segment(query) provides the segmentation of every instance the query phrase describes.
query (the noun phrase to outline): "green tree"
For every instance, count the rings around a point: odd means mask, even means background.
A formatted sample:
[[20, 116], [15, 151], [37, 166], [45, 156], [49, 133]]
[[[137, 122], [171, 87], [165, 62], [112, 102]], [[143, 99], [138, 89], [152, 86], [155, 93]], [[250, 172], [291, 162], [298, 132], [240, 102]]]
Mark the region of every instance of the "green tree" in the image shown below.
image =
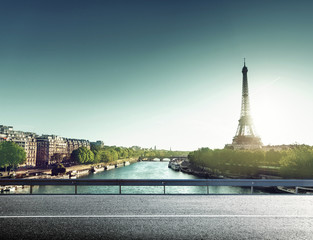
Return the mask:
[[71, 159], [76, 162], [84, 164], [93, 163], [95, 159], [94, 157], [94, 153], [92, 151], [85, 147], [81, 147], [73, 151], [71, 155]]
[[53, 176], [56, 176], [60, 174], [60, 175], [64, 175], [66, 173], [66, 169], [63, 164], [57, 164], [56, 167], [55, 165], [51, 171], [51, 175]]
[[103, 148], [99, 145], [94, 143], [90, 143], [90, 150], [94, 152], [94, 153], [99, 151]]
[[15, 168], [20, 164], [21, 164], [25, 163], [26, 159], [26, 153], [24, 149], [15, 143], [14, 142], [6, 141], [1, 143], [0, 144], [0, 166], [5, 168], [9, 166], [11, 166], [14, 168]]
[[281, 160], [282, 156], [282, 152], [276, 151], [272, 149], [268, 151], [267, 151], [265, 155], [265, 165], [279, 166], [279, 161]]
[[312, 179], [313, 177], [313, 148], [308, 146], [303, 145], [287, 151], [286, 155], [284, 155], [280, 161], [281, 167], [280, 172], [283, 177], [290, 178], [308, 178]]
[[110, 152], [107, 150], [101, 150], [100, 152], [99, 150], [95, 156], [96, 162], [109, 162], [110, 156]]

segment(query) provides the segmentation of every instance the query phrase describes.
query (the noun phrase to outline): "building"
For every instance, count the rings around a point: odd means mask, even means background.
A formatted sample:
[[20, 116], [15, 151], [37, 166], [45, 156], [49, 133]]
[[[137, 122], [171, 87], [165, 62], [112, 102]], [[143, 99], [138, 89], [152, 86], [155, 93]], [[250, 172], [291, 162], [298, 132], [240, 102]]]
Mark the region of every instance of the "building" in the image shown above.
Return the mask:
[[95, 141], [97, 142], [91, 142], [92, 145], [101, 147], [102, 149], [104, 146], [104, 142], [100, 140]]
[[64, 138], [59, 136], [53, 135], [43, 135], [37, 138], [37, 166], [46, 166], [60, 162], [62, 162], [70, 157], [72, 152], [80, 147], [85, 147], [90, 149], [90, 143], [88, 140], [78, 139], [74, 139]]
[[88, 140], [80, 139], [76, 139], [64, 138], [59, 136], [53, 135], [45, 135], [39, 136], [34, 133], [29, 132], [17, 131], [13, 130], [13, 126], [8, 126], [0, 125], [0, 142], [5, 141], [10, 141], [14, 142], [20, 146], [23, 147], [26, 153], [26, 161], [24, 165], [28, 167], [43, 166], [47, 166], [52, 164], [57, 163], [69, 158], [72, 152], [80, 147], [85, 147], [90, 149], [90, 143]]
[[267, 151], [273, 150], [276, 151], [284, 151], [295, 148], [300, 145], [294, 144], [290, 144], [286, 145], [284, 144], [282, 145], [270, 145], [262, 146], [262, 150]]
[[36, 154], [37, 150], [36, 135], [35, 133], [18, 131], [13, 130], [13, 126], [8, 126], [0, 125], [0, 142], [3, 141], [10, 141], [14, 142], [20, 146], [25, 149], [26, 155], [26, 161], [24, 165], [28, 167], [32, 167], [36, 166]]
[[88, 140], [80, 139], [68, 139], [70, 138], [66, 139], [68, 150], [68, 156], [70, 156], [72, 152], [80, 147], [87, 147], [85, 148], [90, 149], [90, 142]]
[[37, 147], [36, 136], [34, 135], [25, 135], [24, 137], [18, 138], [14, 138], [10, 140], [18, 144], [19, 146], [23, 147], [26, 153], [26, 161], [25, 166], [29, 167], [33, 167], [36, 166], [36, 159]]
[[68, 149], [66, 140], [61, 137], [54, 135], [43, 135], [39, 137], [37, 137], [37, 161], [36, 165], [41, 167], [50, 165], [58, 162], [62, 162], [64, 158], [68, 155]]
[[6, 141], [7, 138], [5, 134], [0, 134], [0, 143], [4, 141]]

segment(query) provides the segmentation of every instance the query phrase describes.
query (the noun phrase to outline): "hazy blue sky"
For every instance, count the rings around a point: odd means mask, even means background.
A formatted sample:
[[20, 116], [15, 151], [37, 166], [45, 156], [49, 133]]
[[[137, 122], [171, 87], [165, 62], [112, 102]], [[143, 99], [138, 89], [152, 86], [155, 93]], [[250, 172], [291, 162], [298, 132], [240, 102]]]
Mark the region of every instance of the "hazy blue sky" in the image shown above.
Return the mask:
[[265, 144], [286, 144], [298, 142], [313, 145], [313, 116], [312, 111], [313, 93], [313, 1], [180, 1], [148, 1], [91, 1], [69, 1], [60, 0], [32, 1], [0, 0], [0, 101], [1, 105], [0, 124], [13, 125], [16, 130], [33, 131], [39, 134], [54, 134], [66, 137], [102, 140], [108, 145], [153, 147], [192, 150], [200, 147], [221, 148], [234, 137], [240, 113], [243, 57], [247, 59], [251, 109], [256, 129]]

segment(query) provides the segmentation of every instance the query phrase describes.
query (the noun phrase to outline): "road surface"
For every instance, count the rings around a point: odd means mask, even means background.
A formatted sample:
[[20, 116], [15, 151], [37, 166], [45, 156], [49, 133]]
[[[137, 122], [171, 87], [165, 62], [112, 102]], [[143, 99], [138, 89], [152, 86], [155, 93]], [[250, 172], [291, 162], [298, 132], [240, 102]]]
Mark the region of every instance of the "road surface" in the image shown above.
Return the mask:
[[233, 195], [189, 196], [183, 195], [179, 196], [143, 195], [77, 195], [1, 195], [0, 200], [0, 215], [1, 239], [312, 239], [313, 233], [313, 196], [277, 195]]

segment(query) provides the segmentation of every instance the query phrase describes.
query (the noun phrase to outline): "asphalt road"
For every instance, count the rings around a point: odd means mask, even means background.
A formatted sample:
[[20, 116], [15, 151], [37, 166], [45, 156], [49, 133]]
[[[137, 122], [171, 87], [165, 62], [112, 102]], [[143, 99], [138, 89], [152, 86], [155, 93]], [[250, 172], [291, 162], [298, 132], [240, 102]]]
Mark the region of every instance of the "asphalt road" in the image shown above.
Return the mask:
[[227, 196], [223, 195], [199, 196], [174, 196], [149, 195], [145, 196], [113, 195], [108, 196], [100, 195], [62, 196], [52, 195], [21, 195], [17, 196], [4, 195], [0, 197], [0, 219], [1, 239], [313, 239], [313, 196], [277, 195], [237, 195]]

